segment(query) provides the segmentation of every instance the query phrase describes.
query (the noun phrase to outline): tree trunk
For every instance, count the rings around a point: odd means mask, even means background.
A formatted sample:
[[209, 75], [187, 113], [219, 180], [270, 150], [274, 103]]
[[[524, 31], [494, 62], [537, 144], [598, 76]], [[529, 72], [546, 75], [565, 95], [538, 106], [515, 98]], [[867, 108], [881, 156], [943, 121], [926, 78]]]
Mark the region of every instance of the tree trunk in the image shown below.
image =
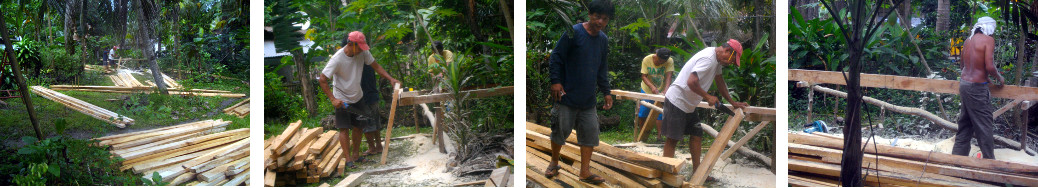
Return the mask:
[[[80, 36], [79, 42], [82, 49], [80, 60], [80, 67], [87, 64], [89, 58], [88, 54], [91, 52], [88, 48], [86, 44], [87, 36], [86, 24], [84, 24], [85, 10], [86, 2], [83, 0], [78, 1], [79, 6], [79, 18], [78, 20], [79, 24], [78, 29]], [[81, 68], [77, 70], [82, 70]], [[75, 79], [78, 80], [78, 77]]]
[[[847, 83], [848, 95], [844, 126], [844, 149], [842, 158], [840, 182], [844, 186], [848, 186], [859, 187], [863, 185], [861, 174], [862, 151], [860, 147], [861, 143], [861, 129], [860, 118], [862, 98], [860, 83], [860, 76], [861, 68], [859, 64], [861, 57], [862, 50], [849, 50], [849, 61], [850, 70], [847, 76]], [[862, 41], [853, 41], [850, 48], [860, 49]]]
[[[27, 86], [16, 57], [17, 57], [12, 48], [4, 48], [11, 63], [13, 73], [18, 86], [21, 97], [28, 113], [31, 124], [37, 137], [40, 140], [45, 139], [39, 126], [39, 121], [37, 118], [35, 110], [29, 93], [29, 89]], [[0, 24], [0, 34], [3, 40], [5, 46], [12, 46], [11, 39], [5, 24]], [[0, 23], [5, 23], [6, 18], [2, 8], [0, 9]], [[28, 145], [32, 143], [24, 143]]]
[[[475, 4], [474, 0], [468, 0], [466, 8], [467, 8], [466, 12], [465, 21], [466, 21], [470, 31], [476, 38], [477, 41], [487, 41], [485, 36], [480, 32], [480, 29], [476, 22], [474, 13], [475, 9]], [[480, 45], [482, 50], [481, 53], [485, 53], [490, 49], [485, 45]]]
[[154, 21], [157, 15], [156, 8], [157, 8], [152, 0], [137, 0], [135, 3], [138, 9], [137, 19], [139, 28], [138, 31], [136, 46], [143, 51], [142, 53], [147, 62], [150, 66], [150, 69], [156, 86], [160, 93], [167, 96], [169, 93], [163, 80], [162, 73], [160, 68], [155, 60], [155, 44], [154, 46], [155, 33]]
[[[121, 46], [125, 44], [125, 39], [127, 28], [127, 13], [128, 9], [127, 5], [129, 0], [115, 0], [116, 4], [115, 17], [115, 25], [116, 35], [114, 36], [118, 41], [117, 46]], [[179, 7], [178, 5], [173, 7]]]
[[290, 53], [292, 54], [292, 58], [295, 63], [297, 75], [299, 78], [301, 87], [301, 93], [303, 96], [305, 104], [305, 108], [311, 117], [317, 115], [316, 102], [315, 100], [310, 75], [311, 77], [310, 70], [308, 64], [305, 60], [305, 54], [303, 54], [301, 50], [294, 50]]
[[949, 27], [950, 11], [950, 1], [948, 0], [938, 0], [937, 16], [936, 27], [936, 31], [948, 31]]
[[911, 23], [912, 15], [911, 11], [912, 9], [911, 4], [911, 0], [904, 0], [900, 7], [897, 8], [898, 17], [900, 21], [900, 25], [904, 28], [911, 29]]
[[[1025, 86], [1024, 81], [1023, 83], [1024, 78], [1023, 74], [1024, 64], [1026, 60], [1026, 47], [1027, 33], [1023, 29], [1025, 28], [1018, 28], [1019, 34], [1019, 38], [1017, 42], [1017, 50], [1016, 54], [1017, 60], [1013, 63], [1016, 70], [1015, 75], [1016, 79], [1015, 84], [1018, 85]], [[1026, 151], [1027, 145], [1028, 145], [1027, 138], [1028, 137], [1026, 124], [1026, 120], [1022, 110], [1013, 110], [1014, 124], [1018, 125], [1021, 129], [1021, 135], [1019, 139], [1021, 146], [1021, 151]], [[1023, 25], [1020, 27], [1028, 27], [1027, 25]]]
[[508, 4], [508, 1], [502, 0], [498, 0], [502, 10], [501, 10], [505, 18], [506, 24], [507, 22], [507, 27], [509, 30], [509, 36], [514, 42], [514, 34], [513, 34], [515, 31], [513, 27], [513, 22], [511, 10]]

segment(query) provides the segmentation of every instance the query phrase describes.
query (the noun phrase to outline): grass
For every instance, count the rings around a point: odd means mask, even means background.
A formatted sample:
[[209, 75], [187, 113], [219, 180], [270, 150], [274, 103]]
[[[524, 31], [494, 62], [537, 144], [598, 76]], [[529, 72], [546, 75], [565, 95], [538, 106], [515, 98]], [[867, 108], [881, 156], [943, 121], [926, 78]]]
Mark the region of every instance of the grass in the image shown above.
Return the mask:
[[[234, 122], [227, 129], [249, 128], [248, 117], [242, 118], [222, 113], [223, 103], [234, 104], [243, 99], [219, 97], [208, 97], [150, 94], [131, 94], [76, 91], [57, 91], [62, 93], [135, 120], [135, 124], [126, 126], [125, 130], [77, 111], [68, 108], [58, 103], [34, 94], [30, 94], [33, 103], [39, 120], [40, 129], [47, 137], [59, 134], [54, 126], [61, 121], [68, 122], [65, 132], [74, 137], [83, 139], [103, 136], [115, 132], [123, 132], [127, 130], [138, 130], [169, 126], [189, 122], [208, 119], [222, 119]], [[7, 109], [0, 109], [0, 121], [6, 124], [0, 126], [0, 130], [10, 134], [0, 134], [0, 139], [7, 140], [15, 140], [23, 136], [35, 136], [25, 105], [21, 99], [11, 99], [7, 101], [10, 105]], [[210, 83], [198, 83], [188, 80], [177, 80], [187, 87], [226, 90], [236, 93], [248, 93], [248, 87], [240, 82], [218, 80]], [[100, 76], [83, 76], [90, 79], [84, 80], [82, 84], [87, 85], [113, 85], [110, 79]], [[137, 75], [137, 79], [150, 81], [150, 77]], [[49, 85], [36, 82], [28, 85]], [[91, 70], [84, 74], [98, 74]], [[113, 101], [108, 99], [120, 99]]]

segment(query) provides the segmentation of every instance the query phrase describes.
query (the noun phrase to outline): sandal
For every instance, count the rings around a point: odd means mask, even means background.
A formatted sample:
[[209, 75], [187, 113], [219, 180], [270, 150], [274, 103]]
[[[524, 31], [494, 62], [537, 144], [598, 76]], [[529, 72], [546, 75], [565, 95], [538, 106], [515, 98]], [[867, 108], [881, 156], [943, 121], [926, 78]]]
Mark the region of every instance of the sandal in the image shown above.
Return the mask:
[[354, 162], [362, 163], [371, 162], [366, 159], [367, 158], [361, 157], [357, 158], [359, 159], [354, 160]]
[[552, 178], [558, 175], [559, 175], [559, 169], [561, 169], [561, 167], [557, 165], [553, 166], [549, 165], [547, 168], [545, 173], [543, 174], [548, 178]]
[[357, 168], [355, 164], [353, 163], [355, 162], [346, 162], [346, 167], [351, 169], [355, 169]]
[[587, 183], [594, 184], [599, 184], [604, 182], [605, 180], [605, 179], [599, 176], [593, 174], [585, 178], [581, 178], [580, 181]]

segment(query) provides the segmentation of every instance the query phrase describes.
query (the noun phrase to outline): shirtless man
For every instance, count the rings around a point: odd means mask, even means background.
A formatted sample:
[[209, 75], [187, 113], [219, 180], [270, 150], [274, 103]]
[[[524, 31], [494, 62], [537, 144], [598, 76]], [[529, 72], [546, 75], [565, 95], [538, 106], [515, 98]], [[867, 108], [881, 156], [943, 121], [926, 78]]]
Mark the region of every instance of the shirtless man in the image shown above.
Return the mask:
[[971, 138], [976, 138], [981, 149], [982, 157], [988, 159], [994, 159], [992, 125], [993, 127], [993, 107], [991, 103], [989, 86], [989, 76], [995, 77], [998, 81], [994, 83], [998, 88], [1005, 82], [993, 63], [994, 40], [990, 35], [994, 33], [996, 21], [989, 17], [981, 17], [971, 31], [971, 35], [964, 43], [962, 54], [960, 84], [959, 93], [961, 97], [960, 117], [957, 122], [959, 126], [955, 139], [952, 154], [965, 156], [969, 155]]

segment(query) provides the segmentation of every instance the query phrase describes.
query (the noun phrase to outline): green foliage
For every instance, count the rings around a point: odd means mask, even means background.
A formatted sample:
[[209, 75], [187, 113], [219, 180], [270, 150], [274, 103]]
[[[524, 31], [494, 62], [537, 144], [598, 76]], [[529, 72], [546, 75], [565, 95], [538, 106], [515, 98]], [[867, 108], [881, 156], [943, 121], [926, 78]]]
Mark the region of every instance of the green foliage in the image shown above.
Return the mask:
[[265, 119], [270, 120], [277, 120], [277, 122], [289, 121], [293, 117], [293, 109], [301, 109], [302, 102], [300, 97], [292, 94], [285, 90], [281, 80], [283, 77], [271, 72], [264, 73], [264, 104], [275, 104], [279, 107], [270, 107], [264, 108]]
[[268, 16], [272, 16], [271, 20], [268, 24], [272, 27], [272, 31], [274, 35], [274, 44], [278, 52], [293, 51], [299, 49], [299, 41], [303, 39], [303, 34], [299, 33], [300, 27], [293, 25], [297, 23], [301, 23], [298, 13], [299, 9], [289, 0], [278, 0], [266, 6], [272, 8]]
[[14, 179], [14, 183], [20, 185], [68, 185], [72, 186], [79, 185], [140, 185], [144, 179], [132, 173], [119, 170], [122, 158], [114, 157], [103, 147], [97, 146], [98, 141], [90, 140], [83, 140], [57, 136], [40, 141], [33, 137], [26, 136], [21, 139], [27, 145], [8, 155], [2, 156], [8, 160], [18, 162], [0, 164], [0, 170], [4, 174], [8, 174]]

